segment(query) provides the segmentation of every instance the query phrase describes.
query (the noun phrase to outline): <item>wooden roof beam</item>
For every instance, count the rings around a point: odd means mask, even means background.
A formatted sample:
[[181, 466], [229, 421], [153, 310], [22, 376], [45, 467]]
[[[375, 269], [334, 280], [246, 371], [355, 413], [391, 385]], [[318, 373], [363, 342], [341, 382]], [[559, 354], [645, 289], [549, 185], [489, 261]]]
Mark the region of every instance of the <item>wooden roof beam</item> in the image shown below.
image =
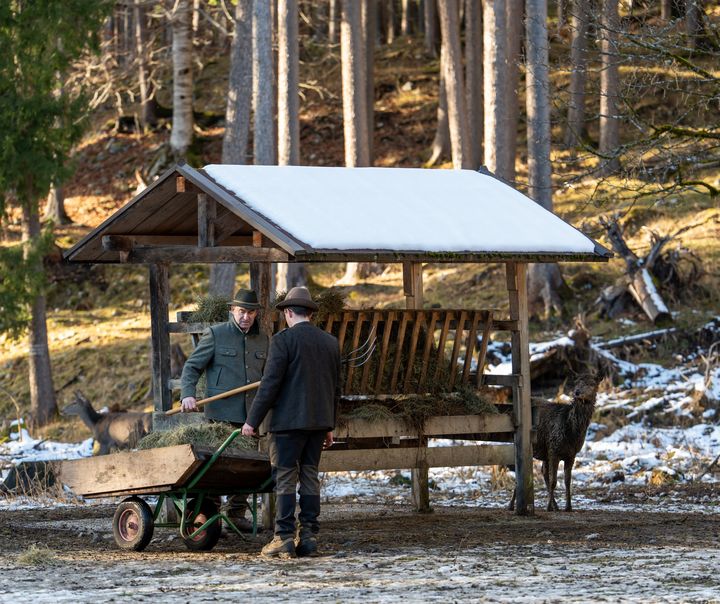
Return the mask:
[[213, 247], [215, 244], [215, 221], [217, 209], [215, 200], [209, 197], [204, 193], [197, 194], [198, 214], [198, 237], [197, 244], [199, 248]]
[[257, 248], [249, 246], [230, 247], [226, 246], [200, 248], [189, 246], [136, 246], [129, 253], [126, 262], [133, 263], [229, 263], [258, 262], [262, 263], [273, 262], [286, 262], [290, 260], [288, 254], [281, 250], [270, 248]]

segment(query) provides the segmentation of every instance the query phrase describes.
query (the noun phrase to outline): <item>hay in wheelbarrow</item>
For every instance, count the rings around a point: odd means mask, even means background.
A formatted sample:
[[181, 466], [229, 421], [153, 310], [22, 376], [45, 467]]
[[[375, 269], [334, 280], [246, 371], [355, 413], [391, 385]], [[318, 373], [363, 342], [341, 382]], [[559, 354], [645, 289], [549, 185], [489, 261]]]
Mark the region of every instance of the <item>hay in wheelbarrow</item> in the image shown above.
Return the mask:
[[[185, 425], [169, 430], [152, 432], [139, 441], [138, 449], [150, 449], [187, 444], [191, 444], [216, 449], [222, 445], [235, 429], [232, 425], [221, 423], [202, 423], [204, 424]], [[253, 438], [237, 435], [230, 445], [230, 448], [244, 450], [257, 450], [257, 441]]]

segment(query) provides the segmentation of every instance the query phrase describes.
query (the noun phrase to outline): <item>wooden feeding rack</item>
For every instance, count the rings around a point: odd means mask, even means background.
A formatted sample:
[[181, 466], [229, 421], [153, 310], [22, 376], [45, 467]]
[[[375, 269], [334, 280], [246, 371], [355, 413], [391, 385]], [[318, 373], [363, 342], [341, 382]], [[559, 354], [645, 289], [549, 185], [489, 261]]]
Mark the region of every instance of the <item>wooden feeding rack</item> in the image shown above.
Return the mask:
[[[526, 278], [528, 262], [607, 261], [613, 254], [486, 171], [326, 168], [287, 166], [206, 166], [202, 171], [178, 164], [64, 254], [68, 262], [145, 264], [149, 265], [153, 392], [157, 413], [171, 409], [173, 383], [170, 378], [170, 334], [179, 333], [200, 334], [206, 325], [169, 321], [170, 296], [169, 271], [174, 263], [251, 263], [251, 283], [265, 309], [270, 306], [270, 264], [277, 262], [377, 262], [402, 264], [406, 309], [386, 310], [375, 309], [349, 310], [326, 318], [321, 326], [337, 336], [344, 351], [354, 350], [372, 331], [378, 339], [371, 361], [356, 367], [349, 363], [344, 379], [346, 404], [387, 397], [419, 397], [471, 387], [509, 386], [513, 404], [498, 407], [498, 413], [425, 417], [421, 426], [396, 419], [374, 422], [351, 418], [335, 430], [343, 444], [323, 454], [321, 465], [324, 471], [412, 468], [415, 503], [420, 510], [429, 509], [428, 467], [513, 463], [518, 481], [516, 509], [520, 515], [533, 512], [530, 383]], [[502, 314], [495, 310], [423, 308], [423, 263], [489, 263], [504, 263], [509, 310]], [[510, 375], [494, 376], [483, 373], [491, 333], [509, 332], [513, 367]], [[428, 440], [435, 437], [481, 441], [471, 446], [427, 447]], [[266, 332], [278, 328], [270, 312], [260, 316]], [[295, 220], [302, 215], [323, 216], [322, 220]], [[377, 211], [359, 211], [360, 204], [371, 206]]]

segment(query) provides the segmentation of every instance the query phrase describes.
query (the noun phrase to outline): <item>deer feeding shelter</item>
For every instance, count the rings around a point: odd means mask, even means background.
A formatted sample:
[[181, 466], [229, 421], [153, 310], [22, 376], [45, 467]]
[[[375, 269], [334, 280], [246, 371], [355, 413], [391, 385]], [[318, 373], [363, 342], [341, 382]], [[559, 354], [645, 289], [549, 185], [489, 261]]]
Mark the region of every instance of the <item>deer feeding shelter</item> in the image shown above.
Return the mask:
[[[320, 326], [338, 337], [344, 355], [373, 336], [375, 344], [370, 363], [345, 368], [343, 405], [367, 405], [368, 401], [399, 400], [412, 408], [414, 401], [427, 405], [442, 384], [445, 391], [511, 388], [511, 404], [497, 404], [491, 413], [437, 414], [415, 423], [388, 417], [373, 421], [351, 415], [336, 428], [338, 445], [323, 453], [321, 471], [412, 469], [413, 497], [418, 510], [429, 510], [428, 471], [430, 467], [497, 465], [515, 465], [517, 481], [517, 513], [533, 513], [532, 428], [526, 277], [528, 262], [607, 261], [611, 252], [486, 171], [424, 169], [209, 165], [200, 170], [177, 164], [64, 254], [69, 263], [139, 263], [149, 265], [153, 388], [156, 412], [171, 409], [174, 383], [170, 378], [170, 334], [179, 333], [200, 334], [207, 325], [170, 320], [169, 269], [176, 263], [257, 263], [266, 267], [278, 262], [373, 262], [402, 264], [406, 308], [348, 310], [322, 318]], [[423, 263], [505, 263], [509, 310], [423, 308]], [[512, 349], [512, 372], [504, 376], [484, 372], [490, 335], [508, 331]], [[265, 302], [269, 300], [269, 268], [252, 282]], [[466, 444], [427, 447], [431, 438], [455, 439]], [[280, 328], [278, 314], [265, 313], [265, 327]]]

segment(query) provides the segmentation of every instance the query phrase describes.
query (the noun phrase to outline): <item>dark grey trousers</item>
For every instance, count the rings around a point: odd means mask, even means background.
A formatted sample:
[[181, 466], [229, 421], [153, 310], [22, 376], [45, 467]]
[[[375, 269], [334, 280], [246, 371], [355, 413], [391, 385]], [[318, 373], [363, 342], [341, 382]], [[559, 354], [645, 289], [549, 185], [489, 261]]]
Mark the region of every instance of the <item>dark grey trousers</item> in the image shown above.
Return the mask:
[[318, 471], [322, 448], [327, 432], [323, 430], [304, 431], [300, 430], [270, 433], [270, 458], [275, 478], [276, 505], [275, 534], [283, 539], [294, 535], [296, 526], [295, 512], [296, 504], [296, 488], [299, 494], [300, 513], [298, 519], [301, 534], [315, 534], [319, 533], [320, 495], [320, 485]]

